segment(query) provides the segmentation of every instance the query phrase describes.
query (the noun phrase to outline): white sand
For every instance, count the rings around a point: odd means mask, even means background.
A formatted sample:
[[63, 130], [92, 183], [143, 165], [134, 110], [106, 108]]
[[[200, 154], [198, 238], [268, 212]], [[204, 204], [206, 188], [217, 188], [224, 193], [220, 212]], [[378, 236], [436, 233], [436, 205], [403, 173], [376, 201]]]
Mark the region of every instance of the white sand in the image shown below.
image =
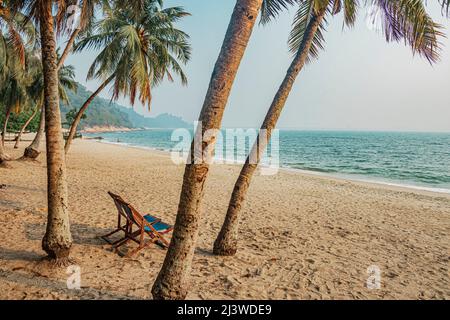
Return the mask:
[[[221, 225], [239, 168], [235, 166], [215, 166], [209, 177], [204, 204], [204, 217], [192, 270], [190, 299], [410, 299], [450, 299], [449, 263], [450, 259], [450, 195], [334, 179], [286, 171], [272, 177], [257, 177], [252, 185], [247, 203], [242, 214], [240, 247], [236, 258], [220, 258], [211, 255], [212, 244]], [[165, 256], [165, 251], [157, 247], [151, 247], [132, 259], [121, 258], [96, 237], [115, 227], [117, 213], [107, 191], [119, 193], [144, 213], [154, 213], [170, 223], [174, 223], [184, 167], [173, 165], [168, 157], [160, 153], [87, 141], [76, 141], [68, 160], [71, 223], [74, 240], [73, 256], [81, 267], [82, 291], [67, 290], [65, 270], [51, 271], [41, 261], [43, 254], [40, 246], [46, 223], [46, 179], [45, 158], [36, 163], [10, 162], [10, 169], [0, 169], [0, 184], [7, 185], [0, 192], [0, 299], [51, 299], [150, 298], [150, 289]], [[366, 288], [367, 268], [376, 264], [381, 270], [381, 290], [370, 290]], [[9, 144], [6, 148], [11, 155], [19, 156], [24, 150], [13, 151]]]

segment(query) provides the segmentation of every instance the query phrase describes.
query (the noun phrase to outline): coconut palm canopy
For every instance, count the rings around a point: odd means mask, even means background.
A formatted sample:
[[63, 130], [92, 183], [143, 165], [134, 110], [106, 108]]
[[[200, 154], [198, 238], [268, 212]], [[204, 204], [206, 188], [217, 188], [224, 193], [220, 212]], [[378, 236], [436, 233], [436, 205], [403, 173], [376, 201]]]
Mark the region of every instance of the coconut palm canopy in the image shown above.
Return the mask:
[[[43, 104], [44, 94], [44, 80], [42, 70], [42, 65], [39, 54], [35, 53], [31, 59], [30, 57], [31, 65], [29, 72], [30, 73], [32, 80], [30, 84], [27, 89], [27, 93], [35, 105], [39, 107]], [[75, 80], [75, 68], [70, 65], [64, 65], [59, 71], [59, 94], [61, 101], [67, 104], [70, 104], [70, 102], [67, 91], [68, 90], [76, 92], [77, 88], [77, 83]]]
[[[5, 112], [10, 111], [18, 113], [24, 109], [29, 102], [29, 97], [27, 92], [27, 88], [30, 84], [30, 77], [28, 77], [19, 60], [15, 60], [9, 61], [8, 66], [4, 75], [3, 80], [0, 84], [0, 95], [2, 98], [0, 101], [0, 105]], [[24, 53], [24, 57], [27, 55]]]
[[[262, 11], [262, 24], [267, 23], [289, 4], [297, 3], [298, 5], [289, 39], [289, 45], [292, 52], [297, 52], [303, 39], [308, 24], [314, 14], [321, 10], [327, 10], [327, 16], [332, 16], [342, 12], [344, 16], [344, 24], [348, 27], [354, 26], [358, 11], [364, 7], [372, 7], [380, 18], [380, 24], [387, 42], [403, 42], [411, 47], [412, 51], [424, 57], [431, 63], [438, 61], [440, 49], [439, 37], [445, 36], [441, 31], [442, 27], [433, 21], [426, 11], [426, 5], [425, 1], [407, 0], [390, 1], [386, 0], [367, 0], [363, 1], [353, 0], [271, 0], [280, 3], [274, 4]], [[310, 50], [310, 58], [317, 58], [320, 50], [324, 48], [324, 33], [328, 20], [325, 18], [315, 36], [313, 44]], [[444, 10], [448, 11], [450, 1], [445, 0], [441, 3]]]
[[24, 68], [26, 51], [36, 47], [36, 31], [32, 23], [28, 22], [23, 14], [19, 13], [12, 15], [9, 9], [7, 1], [0, 1], [0, 77], [6, 75], [8, 66], [9, 66], [13, 69], [18, 66], [14, 60], [18, 61]]
[[[26, 64], [22, 67], [18, 60], [13, 60], [15, 63], [9, 66], [5, 81], [0, 84], [0, 96], [3, 97], [0, 104], [6, 110], [10, 110], [17, 113], [27, 109], [33, 109], [42, 106], [44, 94], [44, 82], [42, 70], [42, 65], [39, 53], [35, 50], [26, 50], [25, 57]], [[69, 105], [69, 100], [67, 90], [77, 91], [77, 84], [75, 80], [75, 71], [74, 67], [69, 65], [62, 68], [59, 72], [59, 89], [60, 99]]]
[[187, 78], [180, 64], [184, 64], [190, 59], [191, 48], [188, 42], [189, 36], [175, 27], [175, 23], [189, 14], [181, 7], [161, 8], [162, 1], [147, 0], [142, 2], [143, 8], [137, 14], [132, 8], [116, 4], [104, 11], [103, 17], [92, 25], [94, 26], [83, 34], [80, 40], [75, 46], [75, 51], [79, 52], [86, 49], [92, 49], [100, 51], [89, 70], [87, 79], [113, 79], [113, 100], [118, 99], [120, 95], [129, 95], [131, 104], [135, 104], [137, 95], [141, 103], [150, 106], [151, 100], [151, 88], [161, 83], [166, 76], [172, 82], [175, 75], [179, 76], [183, 84], [187, 84]]

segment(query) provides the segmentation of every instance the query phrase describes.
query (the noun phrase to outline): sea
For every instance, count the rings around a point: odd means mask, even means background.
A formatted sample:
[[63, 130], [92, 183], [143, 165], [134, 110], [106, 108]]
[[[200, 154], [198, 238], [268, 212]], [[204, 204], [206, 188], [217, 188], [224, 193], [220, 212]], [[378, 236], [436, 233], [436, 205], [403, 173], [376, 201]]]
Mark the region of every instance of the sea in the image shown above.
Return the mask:
[[[450, 133], [383, 132], [308, 131], [292, 130], [279, 130], [270, 145], [262, 164], [272, 165], [276, 163], [282, 168], [347, 179], [392, 185], [445, 193], [450, 193]], [[192, 130], [185, 132], [181, 129], [151, 129], [137, 131], [100, 133], [84, 135], [90, 138], [102, 138], [101, 142], [171, 152], [184, 143], [186, 149], [190, 146]], [[227, 162], [243, 163], [256, 137], [245, 130], [221, 130], [222, 136], [218, 141], [216, 156], [218, 161], [227, 160]]]

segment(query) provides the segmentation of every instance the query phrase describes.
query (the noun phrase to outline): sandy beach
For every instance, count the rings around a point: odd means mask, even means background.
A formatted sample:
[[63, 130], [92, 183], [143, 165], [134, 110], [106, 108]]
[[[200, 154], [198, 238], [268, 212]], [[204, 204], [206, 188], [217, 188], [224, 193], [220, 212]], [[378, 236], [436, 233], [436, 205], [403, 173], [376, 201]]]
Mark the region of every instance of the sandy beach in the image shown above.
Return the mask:
[[[269, 177], [259, 176], [255, 179], [242, 215], [239, 252], [234, 258], [219, 258], [212, 255], [212, 245], [222, 222], [233, 186], [239, 171], [237, 166], [222, 165], [213, 167], [207, 186], [200, 234], [192, 269], [189, 299], [450, 299], [450, 195], [335, 179], [287, 171]], [[184, 167], [174, 165], [168, 156], [162, 153], [77, 139], [68, 158], [70, 209], [74, 245], [72, 254], [81, 268], [82, 290], [68, 290], [66, 270], [50, 271], [42, 261], [44, 254], [40, 247], [46, 224], [46, 172], [44, 155], [36, 162], [9, 162], [10, 169], [0, 169], [0, 277], [0, 299], [149, 299], [151, 286], [163, 262], [165, 251], [155, 246], [130, 259], [122, 258], [97, 237], [113, 229], [116, 224], [117, 212], [107, 190], [120, 194], [143, 213], [152, 213], [173, 224], [175, 220]], [[381, 289], [369, 290], [366, 285], [369, 266], [377, 266], [381, 272]], [[9, 154], [17, 158], [28, 143], [24, 142], [21, 149], [13, 151], [10, 142], [6, 147]]]

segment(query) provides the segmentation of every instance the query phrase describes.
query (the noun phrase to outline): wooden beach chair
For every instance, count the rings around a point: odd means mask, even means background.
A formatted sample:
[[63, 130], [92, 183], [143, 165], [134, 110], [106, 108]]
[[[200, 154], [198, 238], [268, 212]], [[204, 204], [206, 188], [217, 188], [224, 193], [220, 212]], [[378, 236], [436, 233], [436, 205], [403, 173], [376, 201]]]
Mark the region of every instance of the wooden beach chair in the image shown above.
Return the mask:
[[[127, 254], [126, 257], [130, 257], [152, 244], [156, 244], [165, 249], [168, 248], [169, 244], [163, 236], [173, 230], [172, 226], [151, 215], [141, 215], [134, 207], [117, 195], [111, 192], [107, 192], [113, 199], [118, 211], [118, 220], [117, 229], [101, 237], [104, 240], [110, 244], [116, 250], [130, 241], [136, 242], [139, 246]], [[120, 232], [124, 232], [124, 237], [114, 242], [110, 240], [110, 237]], [[133, 230], [136, 226], [137, 230]]]

